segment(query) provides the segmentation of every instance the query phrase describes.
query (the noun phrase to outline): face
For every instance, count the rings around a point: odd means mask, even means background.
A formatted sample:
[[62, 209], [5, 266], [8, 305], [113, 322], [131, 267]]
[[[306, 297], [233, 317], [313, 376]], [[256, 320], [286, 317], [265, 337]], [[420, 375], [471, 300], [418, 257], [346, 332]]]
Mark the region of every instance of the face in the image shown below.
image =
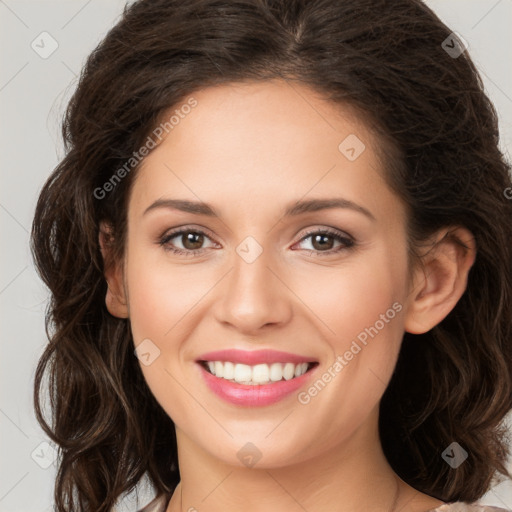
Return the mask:
[[[300, 462], [336, 449], [376, 418], [377, 406], [394, 369], [401, 342], [410, 287], [408, 280], [405, 208], [383, 179], [383, 167], [376, 155], [376, 143], [362, 122], [348, 110], [324, 100], [308, 88], [279, 81], [214, 86], [192, 94], [198, 104], [181, 117], [161, 144], [146, 157], [134, 182], [128, 206], [128, 229], [123, 278], [134, 342], [140, 349], [141, 368], [152, 393], [176, 425], [178, 433], [206, 453], [226, 463], [241, 466], [244, 453], [257, 449], [260, 466], [275, 467]], [[206, 203], [210, 208], [193, 206], [196, 202]]]

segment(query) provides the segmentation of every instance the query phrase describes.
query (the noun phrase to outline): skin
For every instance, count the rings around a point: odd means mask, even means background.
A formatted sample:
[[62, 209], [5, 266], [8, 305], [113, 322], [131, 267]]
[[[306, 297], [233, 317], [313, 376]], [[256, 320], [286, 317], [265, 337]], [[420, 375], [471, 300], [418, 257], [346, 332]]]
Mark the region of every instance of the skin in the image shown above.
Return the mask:
[[[382, 165], [375, 152], [378, 142], [351, 109], [327, 102], [308, 87], [277, 80], [231, 84], [203, 89], [193, 95], [198, 104], [145, 159], [135, 179], [128, 206], [128, 233], [124, 259], [105, 272], [109, 287], [105, 301], [112, 315], [130, 319], [135, 346], [149, 338], [161, 353], [150, 365], [140, 365], [151, 391], [176, 425], [181, 481], [166, 511], [283, 511], [390, 511], [398, 484], [399, 495], [395, 510], [426, 511], [443, 503], [419, 492], [398, 478], [385, 459], [378, 434], [378, 405], [395, 366], [404, 332], [426, 333], [449, 313], [464, 291], [476, 249], [470, 232], [454, 226], [454, 234], [467, 244], [467, 251], [449, 239], [442, 241], [446, 229], [434, 235], [437, 245], [409, 275], [405, 208], [383, 179]], [[195, 359], [206, 351], [230, 348], [250, 350], [268, 348], [305, 355], [320, 362], [315, 374], [320, 377], [366, 328], [373, 325], [396, 302], [403, 308], [308, 404], [300, 404], [295, 393], [271, 406], [249, 408], [225, 403], [205, 386]], [[284, 207], [301, 199], [342, 197], [368, 210], [374, 219], [350, 208], [327, 209], [284, 218]], [[195, 246], [180, 234], [166, 245], [184, 249], [205, 248], [198, 257], [174, 254], [158, 243], [164, 234], [179, 226], [206, 231], [207, 236]], [[220, 219], [162, 207], [144, 211], [157, 200], [165, 198], [199, 200], [212, 204]], [[329, 236], [322, 247], [306, 232], [332, 228], [355, 238], [355, 246], [325, 255], [343, 244]], [[355, 134], [367, 148], [352, 162], [337, 147], [349, 134]], [[235, 250], [250, 235], [264, 251], [249, 265]], [[253, 467], [245, 467], [236, 454], [250, 441], [262, 455]], [[102, 223], [100, 241], [105, 256], [104, 234], [109, 227]]]

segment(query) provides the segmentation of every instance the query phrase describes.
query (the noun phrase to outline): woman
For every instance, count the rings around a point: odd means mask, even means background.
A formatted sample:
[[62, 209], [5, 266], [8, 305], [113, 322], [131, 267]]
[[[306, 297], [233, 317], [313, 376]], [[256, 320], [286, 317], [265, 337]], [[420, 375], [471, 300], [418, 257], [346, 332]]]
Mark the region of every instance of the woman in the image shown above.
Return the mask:
[[[62, 450], [54, 497], [58, 510], [109, 511], [147, 474], [158, 495], [143, 511], [259, 510], [360, 511], [493, 510], [476, 504], [496, 475], [510, 476], [505, 466], [508, 451], [502, 419], [511, 408], [512, 234], [509, 166], [499, 149], [496, 113], [484, 92], [480, 78], [462, 42], [420, 0], [307, 0], [195, 0], [188, 2], [142, 0], [132, 4], [87, 61], [66, 115], [63, 131], [68, 152], [41, 191], [33, 225], [32, 246], [39, 272], [53, 294], [49, 312], [50, 341], [36, 371], [35, 404], [38, 421]], [[46, 423], [39, 403], [43, 377], [49, 371], [53, 424]]]

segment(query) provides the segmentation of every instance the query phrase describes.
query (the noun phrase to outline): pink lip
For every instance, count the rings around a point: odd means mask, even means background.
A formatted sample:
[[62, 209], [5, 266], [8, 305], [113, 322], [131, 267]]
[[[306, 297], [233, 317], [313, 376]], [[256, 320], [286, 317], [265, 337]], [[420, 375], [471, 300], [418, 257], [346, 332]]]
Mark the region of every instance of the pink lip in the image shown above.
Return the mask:
[[233, 349], [224, 350], [209, 352], [200, 356], [196, 361], [229, 361], [236, 363], [246, 364], [251, 366], [264, 363], [269, 364], [277, 362], [285, 363], [290, 362], [297, 364], [305, 362], [317, 362], [314, 358], [306, 357], [286, 352], [270, 350], [259, 350], [249, 351]]
[[308, 381], [316, 368], [313, 368], [304, 374], [300, 376], [287, 381], [283, 380], [269, 384], [253, 385], [246, 385], [232, 382], [228, 380], [214, 376], [199, 364], [202, 375], [208, 387], [218, 396], [224, 400], [235, 405], [253, 407], [270, 405], [277, 402], [295, 392]]

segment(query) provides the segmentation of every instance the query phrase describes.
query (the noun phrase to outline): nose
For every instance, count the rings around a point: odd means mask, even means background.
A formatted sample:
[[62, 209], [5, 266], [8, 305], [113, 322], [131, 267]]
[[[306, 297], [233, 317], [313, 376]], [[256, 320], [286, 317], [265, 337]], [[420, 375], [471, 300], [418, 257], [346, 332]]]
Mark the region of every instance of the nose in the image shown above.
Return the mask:
[[234, 329], [239, 333], [249, 336], [259, 336], [264, 326], [267, 330], [271, 326], [278, 328], [284, 326], [290, 321], [292, 314], [292, 300], [293, 294], [286, 285], [286, 281], [271, 256], [271, 251], [264, 251], [254, 259], [246, 258], [243, 252], [234, 254], [232, 269], [223, 280], [223, 284], [217, 290], [217, 296], [215, 302], [215, 318], [221, 323]]

